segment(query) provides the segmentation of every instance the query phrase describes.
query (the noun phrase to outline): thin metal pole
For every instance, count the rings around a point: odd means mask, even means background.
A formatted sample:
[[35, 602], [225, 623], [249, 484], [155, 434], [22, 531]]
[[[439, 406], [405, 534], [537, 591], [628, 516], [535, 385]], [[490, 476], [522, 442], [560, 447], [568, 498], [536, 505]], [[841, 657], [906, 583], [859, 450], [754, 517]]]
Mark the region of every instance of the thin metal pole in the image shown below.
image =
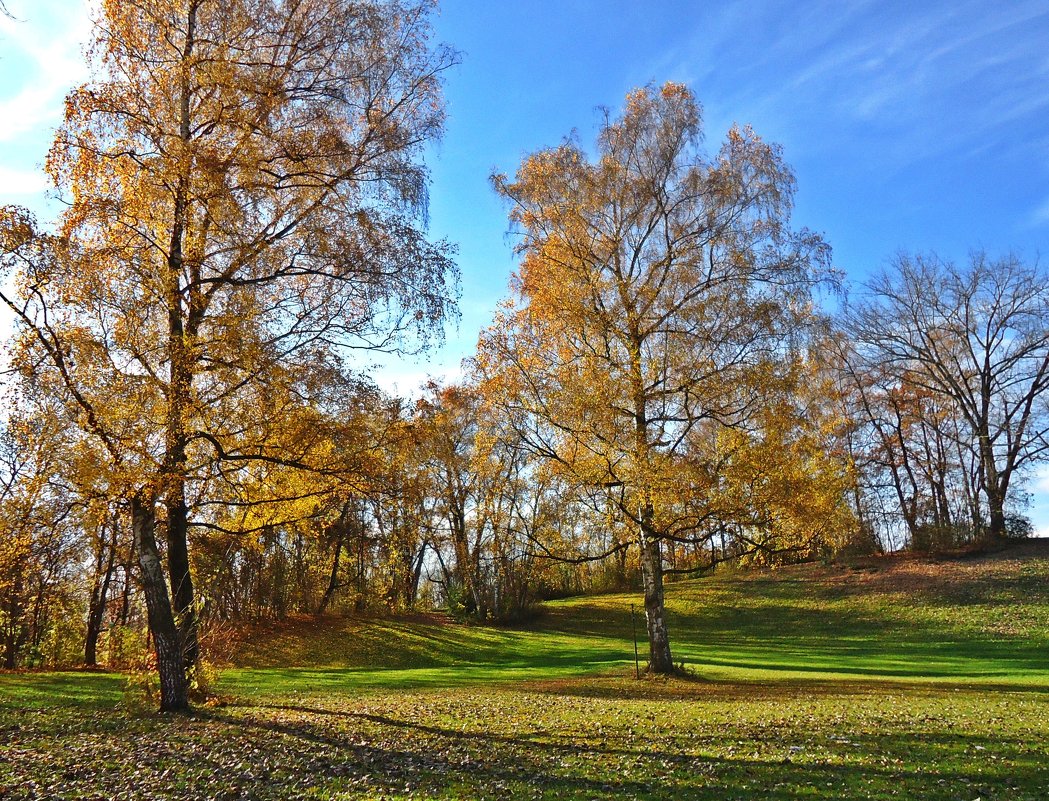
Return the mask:
[[639, 662], [638, 647], [635, 612], [635, 605], [631, 603], [631, 617], [633, 637], [635, 664], [635, 679], [640, 680]]

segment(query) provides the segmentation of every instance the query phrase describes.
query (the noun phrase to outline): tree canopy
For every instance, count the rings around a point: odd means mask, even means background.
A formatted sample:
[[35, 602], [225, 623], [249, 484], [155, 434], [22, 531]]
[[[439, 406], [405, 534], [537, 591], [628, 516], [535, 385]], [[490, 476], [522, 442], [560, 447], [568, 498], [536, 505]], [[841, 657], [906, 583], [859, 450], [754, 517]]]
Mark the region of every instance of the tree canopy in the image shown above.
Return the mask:
[[592, 160], [574, 140], [526, 157], [514, 179], [495, 175], [494, 186], [510, 203], [510, 218], [520, 235], [521, 268], [514, 285], [515, 299], [482, 338], [479, 360], [495, 391], [502, 393], [524, 443], [583, 485], [605, 488], [617, 511], [637, 531], [642, 554], [652, 670], [668, 673], [672, 662], [664, 617], [661, 542], [710, 537], [725, 518], [717, 513], [721, 463], [727, 458], [721, 433], [732, 428], [747, 432], [739, 446], [761, 441], [759, 417], [784, 370], [798, 355], [790, 340], [811, 317], [810, 287], [826, 276], [828, 249], [818, 236], [788, 227], [795, 181], [777, 146], [767, 144], [749, 128], [733, 127], [713, 158], [703, 154], [700, 107], [686, 86], [670, 83], [631, 92], [621, 118], [605, 113]]
[[[91, 46], [93, 80], [72, 92], [48, 159], [47, 170], [69, 205], [55, 234], [42, 234], [25, 211], [8, 207], [0, 221], [5, 267], [18, 270], [18, 292], [3, 297], [22, 328], [18, 366], [66, 398], [72, 414], [122, 473], [120, 493], [141, 518], [135, 524], [167, 710], [185, 707], [184, 672], [196, 660], [196, 616], [188, 548], [192, 497], [210, 463], [285, 462], [299, 468], [319, 467], [285, 440], [257, 434], [305, 427], [311, 413], [310, 375], [322, 354], [342, 349], [403, 347], [405, 333], [424, 341], [454, 313], [455, 273], [447, 245], [429, 243], [419, 227], [427, 196], [421, 148], [440, 133], [443, 120], [440, 75], [457, 58], [450, 49], [430, 45], [429, 2], [214, 0], [118, 2], [103, 2]], [[173, 606], [169, 603], [152, 531], [157, 503], [163, 504], [167, 562]], [[263, 427], [245, 425], [255, 411], [266, 415]]]

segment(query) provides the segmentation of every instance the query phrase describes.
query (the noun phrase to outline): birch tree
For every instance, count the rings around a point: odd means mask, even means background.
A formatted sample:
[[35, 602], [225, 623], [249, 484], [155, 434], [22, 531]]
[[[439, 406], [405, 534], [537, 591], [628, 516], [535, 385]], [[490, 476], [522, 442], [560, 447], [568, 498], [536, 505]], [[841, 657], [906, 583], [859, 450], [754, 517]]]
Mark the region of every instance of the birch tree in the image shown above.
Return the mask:
[[[240, 444], [235, 402], [248, 415], [279, 376], [335, 348], [403, 348], [406, 335], [422, 342], [454, 311], [454, 270], [447, 245], [427, 242], [420, 226], [426, 207], [426, 175], [421, 150], [442, 128], [441, 72], [457, 58], [450, 49], [431, 45], [428, 0], [102, 0], [91, 43], [92, 80], [71, 92], [46, 168], [68, 205], [54, 234], [42, 234], [25, 211], [7, 207], [0, 219], [0, 251], [5, 268], [18, 272], [17, 289], [2, 296], [21, 326], [19, 365], [26, 372], [50, 370], [50, 381], [123, 476], [161, 678], [161, 708], [172, 712], [187, 708], [186, 671], [197, 658], [196, 617], [189, 553], [190, 485], [197, 467], [210, 459], [230, 463], [283, 458], [263, 443]], [[155, 541], [158, 530], [166, 536], [166, 564]]]
[[703, 153], [700, 107], [687, 87], [670, 83], [631, 92], [621, 117], [604, 113], [593, 159], [574, 139], [526, 157], [515, 176], [494, 175], [494, 187], [508, 202], [522, 260], [512, 299], [482, 339], [479, 362], [493, 392], [502, 392], [523, 442], [580, 486], [603, 489], [621, 517], [636, 533], [643, 573], [651, 671], [665, 674], [674, 668], [663, 601], [663, 543], [705, 532], [710, 510], [707, 504], [681, 502], [700, 497], [716, 480], [708, 460], [697, 457], [696, 437], [715, 436], [718, 428], [741, 426], [762, 403], [764, 380], [772, 378], [787, 346], [785, 333], [809, 317], [809, 288], [827, 265], [828, 249], [818, 236], [788, 227], [795, 183], [778, 147], [765, 142], [748, 127], [734, 126], [714, 156]]

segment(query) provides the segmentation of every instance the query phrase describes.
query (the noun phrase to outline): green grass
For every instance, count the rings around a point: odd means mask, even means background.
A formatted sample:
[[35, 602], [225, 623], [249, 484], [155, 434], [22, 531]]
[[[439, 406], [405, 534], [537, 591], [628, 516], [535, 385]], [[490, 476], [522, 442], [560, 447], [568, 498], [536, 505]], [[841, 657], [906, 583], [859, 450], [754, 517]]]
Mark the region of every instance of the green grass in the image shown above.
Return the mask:
[[116, 673], [93, 671], [71, 671], [46, 673], [0, 673], [0, 711], [7, 711], [13, 708], [27, 708], [37, 710], [59, 708], [79, 708], [102, 709], [111, 708], [122, 700], [127, 681], [124, 676]]
[[[668, 617], [674, 656], [700, 677], [717, 681], [856, 680], [939, 682], [1049, 688], [1049, 557], [977, 560], [938, 564], [902, 561], [874, 562], [867, 569], [803, 566], [776, 571], [718, 576], [667, 585]], [[281, 627], [254, 635], [237, 656], [237, 666], [226, 673], [224, 687], [239, 694], [419, 687], [558, 678], [625, 669], [633, 660], [631, 604], [635, 606], [643, 660], [645, 647], [640, 597], [626, 594], [573, 599], [548, 605], [546, 614], [528, 629], [498, 629], [407, 621], [332, 620]]]
[[420, 620], [299, 622], [252, 633], [219, 684], [229, 702], [172, 722], [122, 706], [124, 677], [97, 673], [0, 675], [0, 798], [290, 798], [708, 799], [903, 798], [1032, 801], [1049, 797], [1049, 558], [1033, 547], [1027, 556], [933, 564], [893, 560], [858, 569], [807, 566], [766, 573], [727, 575], [669, 585], [670, 626], [676, 659], [684, 659], [693, 677], [633, 681], [629, 594], [551, 603], [546, 615], [529, 629], [490, 629]]

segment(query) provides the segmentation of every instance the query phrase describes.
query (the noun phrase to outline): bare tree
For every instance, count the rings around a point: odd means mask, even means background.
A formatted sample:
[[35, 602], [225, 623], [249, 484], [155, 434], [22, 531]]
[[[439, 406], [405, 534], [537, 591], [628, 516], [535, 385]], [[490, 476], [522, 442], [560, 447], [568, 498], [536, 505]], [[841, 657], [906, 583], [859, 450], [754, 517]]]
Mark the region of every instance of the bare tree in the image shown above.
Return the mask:
[[[866, 297], [846, 311], [844, 326], [866, 371], [883, 371], [894, 385], [910, 393], [925, 393], [944, 400], [957, 421], [958, 441], [979, 463], [979, 490], [986, 498], [991, 537], [1005, 537], [1008, 504], [1018, 476], [1045, 458], [1049, 444], [1049, 408], [1046, 393], [1049, 383], [1049, 275], [1037, 265], [1026, 264], [1014, 255], [992, 260], [984, 252], [975, 252], [963, 268], [934, 256], [899, 256], [889, 269], [870, 282]], [[947, 457], [942, 441], [936, 447]]]

